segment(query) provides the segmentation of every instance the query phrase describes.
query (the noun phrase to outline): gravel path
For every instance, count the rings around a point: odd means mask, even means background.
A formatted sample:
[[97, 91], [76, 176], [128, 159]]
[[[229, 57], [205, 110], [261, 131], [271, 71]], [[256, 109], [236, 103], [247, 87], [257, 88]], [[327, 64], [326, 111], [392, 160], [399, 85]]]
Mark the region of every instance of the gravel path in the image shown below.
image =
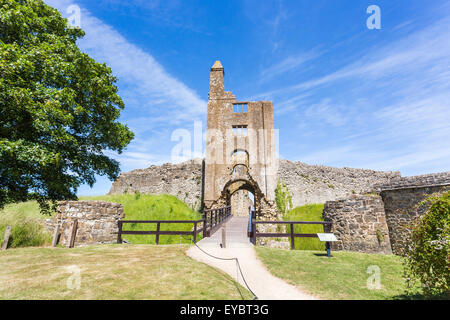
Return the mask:
[[[250, 288], [260, 300], [313, 300], [317, 298], [301, 291], [295, 287], [276, 277], [271, 274], [257, 257], [253, 246], [247, 237], [247, 225], [248, 219], [245, 217], [233, 217], [227, 222], [226, 231], [226, 248], [221, 248], [220, 244], [222, 240], [222, 231], [219, 230], [211, 237], [200, 240], [197, 244], [201, 249], [212, 255], [223, 258], [238, 258], [243, 273]], [[187, 251], [187, 255], [196, 260], [220, 269], [227, 273], [235, 279], [237, 276], [237, 269], [235, 260], [220, 260], [210, 257], [195, 246], [193, 246]], [[241, 285], [245, 286], [240, 273], [238, 279]]]

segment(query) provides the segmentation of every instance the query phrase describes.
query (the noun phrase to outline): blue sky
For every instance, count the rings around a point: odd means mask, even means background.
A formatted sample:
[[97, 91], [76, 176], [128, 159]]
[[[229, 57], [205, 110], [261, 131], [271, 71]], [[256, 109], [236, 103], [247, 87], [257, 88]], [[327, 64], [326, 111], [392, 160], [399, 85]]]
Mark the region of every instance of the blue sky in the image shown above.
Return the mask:
[[[171, 161], [171, 149], [178, 143], [170, 139], [174, 130], [181, 128], [193, 131], [194, 121], [201, 121], [205, 128], [210, 68], [216, 59], [221, 61], [225, 69], [226, 90], [232, 91], [239, 100], [270, 100], [274, 102], [275, 124], [280, 136], [279, 154], [281, 158], [315, 164], [400, 171], [405, 176], [450, 170], [450, 2], [441, 0], [382, 1], [378, 0], [244, 1], [119, 0], [85, 1], [48, 0], [47, 3], [57, 8], [68, 18], [68, 5], [75, 4], [81, 8], [81, 26], [86, 32], [86, 37], [79, 41], [80, 48], [98, 61], [107, 63], [119, 79], [118, 88], [126, 106], [121, 118], [136, 133], [136, 138], [121, 155], [109, 154], [119, 160], [123, 172]], [[368, 5], [378, 5], [381, 10], [381, 30], [369, 30], [366, 25]], [[99, 176], [93, 190], [86, 186], [80, 188], [78, 195], [106, 194], [112, 182]]]

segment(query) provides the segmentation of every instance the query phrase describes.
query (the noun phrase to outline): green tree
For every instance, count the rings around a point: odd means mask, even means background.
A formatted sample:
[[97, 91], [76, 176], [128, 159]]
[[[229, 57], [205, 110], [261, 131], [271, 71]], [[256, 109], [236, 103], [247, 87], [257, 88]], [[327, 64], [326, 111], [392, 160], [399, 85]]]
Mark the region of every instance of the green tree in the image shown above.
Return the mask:
[[37, 199], [43, 210], [49, 209], [49, 199], [55, 204], [55, 200], [76, 199], [76, 190], [82, 183], [95, 184], [95, 174], [105, 175], [110, 179], [116, 179], [119, 173], [119, 163], [105, 155], [106, 150], [121, 152], [133, 138], [133, 133], [124, 125], [117, 121], [125, 104], [117, 93], [116, 80], [109, 67], [92, 59], [77, 47], [76, 41], [85, 35], [81, 29], [70, 26], [57, 10], [47, 5], [42, 0], [0, 0], [0, 207], [9, 202]]
[[404, 249], [403, 255], [406, 257], [405, 262], [405, 274], [411, 288], [416, 279], [420, 281], [425, 294], [430, 296], [439, 295], [450, 297], [450, 190], [440, 195], [432, 195], [422, 202], [419, 206], [429, 206], [429, 208], [423, 216], [413, 223], [411, 230], [411, 237]]

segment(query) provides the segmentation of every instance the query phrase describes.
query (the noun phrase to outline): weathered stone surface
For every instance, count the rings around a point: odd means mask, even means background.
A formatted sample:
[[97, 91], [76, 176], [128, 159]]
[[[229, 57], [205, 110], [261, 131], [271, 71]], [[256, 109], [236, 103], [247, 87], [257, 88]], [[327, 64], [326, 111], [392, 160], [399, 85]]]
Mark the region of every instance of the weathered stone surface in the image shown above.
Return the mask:
[[80, 246], [97, 244], [114, 243], [117, 241], [118, 226], [118, 221], [124, 218], [123, 208], [121, 204], [99, 201], [60, 201], [57, 214], [54, 219], [53, 226], [60, 225], [61, 234], [59, 243], [64, 246], [68, 245], [73, 219], [78, 219], [78, 226], [75, 241], [75, 246]]
[[178, 164], [173, 164], [167, 163], [160, 166], [153, 165], [146, 169], [138, 169], [130, 172], [122, 173], [119, 177], [113, 184], [108, 194], [118, 194], [139, 192], [145, 194], [169, 194], [177, 197], [186, 203], [191, 207], [196, 210], [200, 209], [202, 198], [202, 186], [203, 182], [202, 173], [202, 159], [194, 159]]
[[441, 193], [447, 190], [450, 190], [449, 186], [444, 185], [444, 186], [420, 187], [414, 187], [412, 188], [406, 187], [402, 189], [397, 187], [397, 189], [385, 190], [381, 192], [385, 208], [385, 212], [389, 229], [390, 236], [392, 247], [392, 251], [396, 254], [401, 254], [402, 249], [407, 243], [410, 232], [409, 227], [413, 221], [422, 216], [429, 207], [425, 205], [421, 206], [417, 205], [427, 197], [434, 193]]
[[384, 215], [384, 207], [383, 202], [380, 196], [376, 195], [370, 196], [356, 195], [346, 199], [326, 202], [323, 215], [325, 221], [329, 221], [333, 223], [331, 229], [325, 228], [327, 232], [331, 232], [335, 234], [339, 241], [332, 243], [332, 250], [343, 250], [376, 253], [392, 253], [388, 227]]
[[[388, 182], [401, 175], [397, 172], [383, 172], [364, 169], [344, 168], [310, 165], [303, 163], [280, 159], [277, 177], [284, 180], [293, 196], [293, 205], [298, 206], [313, 203], [323, 203], [327, 201], [334, 200], [355, 194], [360, 194], [374, 190], [374, 185], [381, 182]], [[166, 164], [159, 166], [152, 166], [146, 169], [139, 169], [124, 173], [114, 182], [109, 192], [111, 194], [133, 193], [137, 190], [141, 193], [161, 194], [166, 193], [176, 196], [195, 209], [200, 208], [202, 196], [202, 159], [194, 159], [178, 164]]]
[[210, 71], [210, 87], [207, 111], [207, 123], [206, 142], [204, 204], [206, 208], [213, 208], [223, 203], [230, 204], [235, 193], [239, 190], [245, 190], [253, 193], [255, 200], [255, 207], [257, 218], [271, 213], [263, 210], [261, 203], [273, 206], [275, 198], [277, 163], [275, 153], [273, 106], [272, 102], [266, 101], [251, 102], [245, 101], [238, 101], [231, 92], [225, 91], [224, 78], [224, 70], [220, 62], [216, 61]]
[[292, 194], [292, 198], [294, 207], [314, 203], [323, 203], [357, 194], [362, 194], [374, 191], [374, 184], [387, 183], [393, 179], [401, 177], [399, 172], [384, 172], [365, 169], [347, 168], [348, 167], [340, 168], [318, 165], [311, 165], [300, 162], [296, 162], [280, 159], [279, 163], [278, 178], [284, 181]]

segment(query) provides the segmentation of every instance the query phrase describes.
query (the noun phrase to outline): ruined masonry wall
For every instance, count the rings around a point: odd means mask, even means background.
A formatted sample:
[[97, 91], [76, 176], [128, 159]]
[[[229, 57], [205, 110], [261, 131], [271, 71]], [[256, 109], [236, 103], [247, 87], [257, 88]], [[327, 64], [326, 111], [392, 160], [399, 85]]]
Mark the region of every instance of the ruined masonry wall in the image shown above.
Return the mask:
[[383, 253], [387, 254], [392, 253], [387, 223], [384, 210], [384, 203], [379, 195], [368, 196], [357, 195], [349, 198], [336, 201], [330, 201], [326, 202], [323, 214], [324, 220], [333, 222], [331, 229], [325, 231], [332, 232], [338, 237], [339, 241], [332, 243], [332, 250], [343, 250], [373, 253]]
[[393, 253], [397, 254], [401, 254], [402, 247], [406, 244], [407, 239], [410, 233], [408, 226], [416, 219], [424, 214], [429, 207], [425, 205], [419, 207], [418, 204], [431, 194], [436, 193], [441, 193], [446, 190], [450, 190], [450, 186], [434, 186], [430, 187], [419, 187], [388, 190], [382, 191], [381, 194], [385, 208], [385, 212], [388, 224]]
[[124, 218], [123, 208], [121, 204], [112, 203], [100, 201], [61, 201], [58, 208], [58, 212], [54, 220], [54, 226], [59, 224], [61, 234], [59, 242], [62, 246], [67, 246], [70, 240], [70, 234], [73, 220], [78, 218], [78, 226], [75, 241], [75, 246], [80, 246], [98, 244], [114, 243], [117, 241], [118, 225], [118, 221]]
[[[375, 184], [386, 183], [401, 176], [399, 172], [384, 172], [364, 169], [344, 168], [310, 165], [303, 163], [280, 159], [279, 162], [278, 177], [284, 181], [292, 194], [292, 198], [294, 207], [313, 203], [324, 203], [330, 200], [335, 200], [355, 194], [360, 194], [372, 191]], [[151, 166], [146, 169], [140, 169], [121, 174], [111, 187], [109, 194], [133, 193], [137, 190], [141, 193], [161, 194], [166, 193], [176, 196], [194, 209], [199, 209], [201, 205], [202, 179], [202, 159], [196, 159], [178, 164], [165, 164], [161, 166]]]

